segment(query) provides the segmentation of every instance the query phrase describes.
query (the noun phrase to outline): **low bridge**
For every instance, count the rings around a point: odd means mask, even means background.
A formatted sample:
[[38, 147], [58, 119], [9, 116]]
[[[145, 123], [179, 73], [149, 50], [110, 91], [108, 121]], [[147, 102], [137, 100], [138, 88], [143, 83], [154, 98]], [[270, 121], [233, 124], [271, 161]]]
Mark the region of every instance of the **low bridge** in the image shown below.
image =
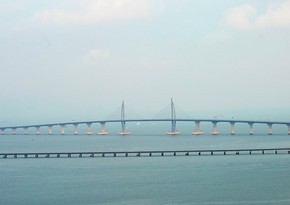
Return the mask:
[[201, 128], [200, 124], [203, 122], [208, 122], [212, 123], [212, 130], [211, 134], [216, 135], [220, 133], [217, 129], [217, 123], [228, 123], [230, 127], [230, 134], [235, 136], [235, 124], [239, 123], [248, 124], [249, 128], [249, 134], [252, 135], [254, 134], [253, 127], [254, 129], [254, 124], [264, 124], [268, 126], [268, 134], [272, 135], [273, 131], [272, 126], [275, 125], [284, 125], [288, 127], [288, 135], [290, 135], [290, 122], [276, 121], [264, 121], [250, 120], [218, 119], [210, 119], [188, 118], [176, 118], [175, 108], [172, 98], [171, 101], [170, 107], [171, 113], [171, 117], [163, 119], [125, 119], [125, 111], [124, 100], [121, 107], [121, 118], [116, 120], [102, 120], [90, 121], [68, 122], [56, 123], [42, 124], [26, 125], [16, 126], [0, 127], [0, 134], [4, 136], [6, 130], [12, 130], [12, 134], [17, 134], [16, 131], [18, 129], [22, 129], [24, 134], [28, 134], [28, 129], [33, 128], [35, 129], [35, 134], [40, 135], [40, 127], [47, 127], [48, 131], [47, 134], [52, 134], [52, 127], [56, 126], [60, 127], [60, 134], [64, 135], [66, 126], [73, 126], [74, 134], [77, 135], [78, 133], [78, 126], [81, 124], [87, 124], [87, 130], [85, 134], [89, 135], [93, 134], [92, 124], [100, 124], [100, 129], [97, 134], [103, 135], [110, 134], [106, 129], [106, 124], [111, 123], [121, 123], [121, 131], [118, 133], [121, 135], [126, 135], [131, 133], [127, 130], [126, 123], [135, 122], [167, 122], [171, 123], [171, 129], [166, 133], [169, 135], [175, 135], [179, 134], [176, 128], [177, 122], [191, 122], [195, 123], [195, 128], [192, 133], [194, 135], [199, 135], [204, 134]]
[[115, 151], [103, 152], [47, 152], [25, 153], [0, 153], [0, 158], [5, 159], [28, 158], [80, 158], [85, 157], [83, 158], [94, 157], [142, 157], [165, 156], [185, 156], [216, 155], [241, 155], [245, 154], [249, 155], [268, 154], [290, 154], [290, 148], [266, 148], [264, 149], [231, 149], [209, 150], [178, 150], [156, 151], [121, 151], [113, 152]]

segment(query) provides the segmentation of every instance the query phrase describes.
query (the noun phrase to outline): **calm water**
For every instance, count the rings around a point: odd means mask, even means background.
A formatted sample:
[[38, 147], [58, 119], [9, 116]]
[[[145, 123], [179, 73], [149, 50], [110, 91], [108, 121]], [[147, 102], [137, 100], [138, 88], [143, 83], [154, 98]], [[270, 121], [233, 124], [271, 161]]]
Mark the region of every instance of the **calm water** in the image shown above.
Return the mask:
[[[282, 155], [196, 156], [157, 157], [101, 158], [21, 159], [0, 159], [0, 205], [35, 204], [264, 204], [290, 204], [290, 155]], [[176, 136], [156, 135], [134, 135], [128, 136], [109, 135], [105, 136], [42, 135], [14, 136], [10, 135], [0, 136], [0, 152], [72, 151], [149, 150], [168, 150], [232, 148], [257, 148], [290, 147], [290, 135], [256, 135], [252, 136], [244, 135], [231, 136], [227, 135], [212, 136], [208, 135], [201, 136], [183, 135]]]

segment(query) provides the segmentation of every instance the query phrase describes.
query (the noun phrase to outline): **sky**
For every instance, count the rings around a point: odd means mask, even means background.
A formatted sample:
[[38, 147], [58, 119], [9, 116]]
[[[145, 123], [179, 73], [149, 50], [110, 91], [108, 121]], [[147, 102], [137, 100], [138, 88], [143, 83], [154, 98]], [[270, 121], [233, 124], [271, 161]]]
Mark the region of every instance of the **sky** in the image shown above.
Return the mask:
[[147, 118], [152, 117], [170, 102], [170, 98], [193, 118], [201, 116], [218, 116], [222, 117], [235, 116], [249, 119], [253, 116], [260, 119], [290, 120], [290, 0], [137, 0], [0, 0], [0, 71], [1, 75], [0, 86], [0, 125], [7, 125], [104, 119], [117, 109], [124, 99], [127, 107]]

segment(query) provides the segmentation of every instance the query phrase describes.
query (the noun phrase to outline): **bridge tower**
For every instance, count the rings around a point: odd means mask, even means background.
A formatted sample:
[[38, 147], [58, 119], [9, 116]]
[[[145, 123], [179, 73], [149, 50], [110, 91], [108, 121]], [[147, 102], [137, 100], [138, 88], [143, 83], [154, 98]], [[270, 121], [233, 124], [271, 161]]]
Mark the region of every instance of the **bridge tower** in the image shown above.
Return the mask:
[[176, 115], [174, 103], [172, 97], [171, 100], [171, 131], [166, 133], [169, 135], [175, 135], [181, 133], [176, 130]]
[[131, 134], [129, 133], [131, 132], [127, 131], [125, 117], [125, 109], [124, 100], [123, 100], [121, 108], [121, 131], [119, 133], [120, 135], [124, 135]]

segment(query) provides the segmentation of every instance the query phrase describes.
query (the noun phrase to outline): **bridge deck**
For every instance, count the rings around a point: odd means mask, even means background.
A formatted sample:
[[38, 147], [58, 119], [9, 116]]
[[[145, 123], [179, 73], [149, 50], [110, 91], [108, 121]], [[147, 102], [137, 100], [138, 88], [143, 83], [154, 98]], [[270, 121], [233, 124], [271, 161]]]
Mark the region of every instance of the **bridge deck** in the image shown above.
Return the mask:
[[223, 123], [238, 123], [267, 124], [275, 124], [286, 125], [290, 126], [290, 122], [276, 121], [269, 121], [249, 120], [237, 120], [229, 119], [231, 120], [221, 119], [127, 119], [123, 120], [119, 119], [117, 120], [106, 120], [86, 121], [71, 122], [55, 123], [40, 124], [28, 125], [14, 126], [0, 127], [0, 129], [7, 129], [36, 127], [55, 126], [62, 126], [80, 124], [89, 124], [100, 123], [98, 124], [105, 123], [112, 123], [131, 122], [168, 122], [172, 121], [181, 122], [202, 122]]
[[26, 152], [18, 153], [0, 153], [0, 158], [6, 158], [4, 159], [11, 158], [9, 159], [16, 158], [51, 158], [49, 157], [58, 158], [69, 158], [74, 157], [72, 158], [91, 157], [131, 157], [135, 156], [140, 157], [140, 156], [144, 157], [159, 156], [178, 156], [201, 155], [208, 155], [221, 154], [225, 155], [230, 154], [236, 154], [234, 155], [245, 154], [290, 154], [290, 148], [258, 148], [254, 149], [227, 149], [205, 150], [175, 150], [153, 151], [119, 151], [113, 152], [115, 151], [101, 152], [32, 152], [24, 153]]

